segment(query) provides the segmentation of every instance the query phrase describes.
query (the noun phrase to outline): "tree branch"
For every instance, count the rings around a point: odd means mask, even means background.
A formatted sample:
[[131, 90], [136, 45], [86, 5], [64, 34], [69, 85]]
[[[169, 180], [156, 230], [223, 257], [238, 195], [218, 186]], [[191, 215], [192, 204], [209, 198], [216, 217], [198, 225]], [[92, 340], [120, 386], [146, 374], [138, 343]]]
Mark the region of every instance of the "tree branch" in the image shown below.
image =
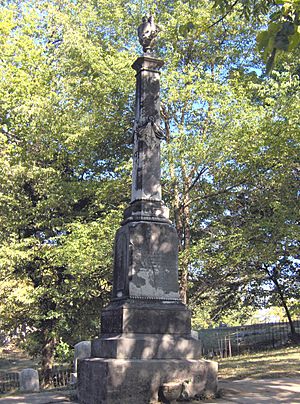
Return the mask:
[[223, 21], [232, 11], [235, 6], [239, 1], [240, 0], [236, 0], [230, 7], [227, 12], [223, 15], [216, 21], [209, 26], [208, 27], [207, 29], [209, 29], [213, 27]]

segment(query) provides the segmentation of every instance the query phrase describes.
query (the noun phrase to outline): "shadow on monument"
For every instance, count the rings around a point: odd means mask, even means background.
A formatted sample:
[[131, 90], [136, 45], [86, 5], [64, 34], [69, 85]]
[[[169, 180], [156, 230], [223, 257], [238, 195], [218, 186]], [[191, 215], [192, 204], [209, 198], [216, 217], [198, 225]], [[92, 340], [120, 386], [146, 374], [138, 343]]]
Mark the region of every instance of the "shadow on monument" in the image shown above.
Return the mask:
[[[173, 400], [179, 398], [183, 399], [200, 398], [204, 395], [214, 395], [217, 390], [217, 363], [198, 359], [195, 355], [194, 346], [191, 350], [187, 346], [191, 339], [182, 337], [180, 342], [176, 346], [176, 356], [186, 359], [167, 358], [159, 351], [170, 352], [170, 346], [168, 340], [174, 337], [165, 335], [160, 337], [153, 344], [153, 335], [143, 335], [127, 336], [121, 335], [106, 338], [113, 338], [117, 340], [124, 338], [131, 339], [130, 343], [120, 344], [115, 358], [103, 358], [96, 357], [86, 360], [82, 360], [79, 367], [78, 383], [79, 401], [86, 404], [103, 403], [135, 403], [140, 404], [155, 403], [159, 400], [166, 403], [170, 401], [170, 393]], [[125, 352], [121, 349], [126, 346]], [[156, 359], [161, 356], [165, 358]], [[140, 348], [142, 343], [144, 347]]]

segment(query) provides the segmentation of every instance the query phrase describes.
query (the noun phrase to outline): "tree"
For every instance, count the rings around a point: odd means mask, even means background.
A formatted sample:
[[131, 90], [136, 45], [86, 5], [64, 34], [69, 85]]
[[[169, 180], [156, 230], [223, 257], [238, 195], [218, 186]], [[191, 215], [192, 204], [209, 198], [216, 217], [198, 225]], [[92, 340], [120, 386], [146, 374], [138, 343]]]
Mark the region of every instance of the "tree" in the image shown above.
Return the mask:
[[[0, 85], [1, 101], [1, 201], [1, 256], [2, 304], [12, 304], [11, 310], [1, 307], [7, 329], [25, 324], [30, 331], [30, 351], [42, 354], [42, 369], [46, 382], [53, 359], [56, 343], [61, 335], [70, 343], [76, 342], [76, 338], [96, 333], [101, 307], [106, 301], [110, 287], [108, 276], [113, 255], [106, 253], [112, 249], [113, 235], [118, 223], [124, 201], [128, 199], [128, 181], [126, 164], [129, 153], [127, 129], [131, 120], [131, 107], [127, 107], [133, 79], [128, 75], [129, 53], [114, 41], [114, 49], [104, 32], [109, 24], [107, 10], [103, 10], [103, 15], [89, 3], [65, 7], [59, 2], [48, 2], [46, 6], [38, 1], [28, 6], [7, 5], [1, 7], [1, 69], [3, 78]], [[17, 284], [24, 286], [24, 294], [14, 302]]]
[[260, 20], [265, 16], [268, 20], [268, 26], [267, 30], [262, 30], [258, 33], [257, 38], [258, 49], [263, 52], [263, 57], [266, 62], [266, 70], [269, 73], [273, 67], [280, 52], [290, 52], [299, 47], [300, 41], [300, 5], [298, 0], [279, 0], [257, 1], [250, 0], [244, 1], [235, 0], [231, 1], [225, 0], [215, 0], [215, 6], [221, 13], [221, 17], [213, 24], [218, 24], [231, 13], [236, 9], [248, 20], [253, 17]]
[[[216, 163], [226, 164], [226, 159], [230, 158], [230, 151], [222, 156], [223, 152], [222, 148], [226, 149], [226, 140], [217, 132], [223, 125], [222, 108], [229, 110], [224, 101], [224, 95], [230, 93], [231, 89], [224, 79], [224, 75], [229, 74], [229, 63], [235, 63], [242, 68], [248, 68], [254, 64], [249, 57], [249, 43], [245, 46], [249, 36], [249, 27], [242, 27], [234, 21], [234, 16], [222, 33], [218, 27], [208, 28], [215, 12], [208, 2], [190, 2], [183, 7], [181, 3], [170, 9], [160, 6], [161, 16], [166, 22], [162, 42], [168, 46], [162, 48], [162, 53], [168, 62], [167, 70], [163, 76], [163, 85], [166, 91], [163, 95], [164, 103], [162, 114], [165, 123], [166, 137], [166, 155], [165, 166], [170, 172], [165, 174], [170, 176], [170, 195], [174, 195], [172, 202], [174, 213], [174, 217], [180, 241], [181, 255], [182, 259], [180, 263], [181, 273], [181, 288], [183, 300], [185, 299], [187, 288], [188, 267], [190, 262], [188, 255], [191, 243], [191, 234], [192, 210], [199, 206], [192, 203], [201, 200], [200, 192], [205, 199], [214, 190], [209, 179], [216, 174]], [[225, 191], [227, 185], [223, 184], [224, 188], [221, 192]], [[230, 101], [234, 102], [233, 94]], [[198, 212], [199, 216], [204, 212]]]
[[[43, 353], [43, 370], [46, 375], [52, 362], [56, 343], [61, 340], [70, 344], [95, 334], [100, 310], [106, 301], [110, 287], [113, 237], [124, 207], [129, 202], [130, 142], [133, 114], [134, 77], [130, 66], [136, 55], [136, 30], [143, 10], [156, 9], [162, 30], [157, 49], [166, 62], [162, 76], [162, 117], [166, 136], [162, 146], [164, 196], [170, 205], [180, 242], [180, 281], [182, 298], [196, 311], [204, 307], [208, 314], [204, 320], [208, 323], [241, 311], [244, 320], [249, 311], [266, 303], [266, 293], [270, 304], [276, 300], [287, 306], [297, 291], [297, 259], [298, 227], [297, 195], [299, 140], [299, 80], [296, 73], [298, 62], [292, 50], [279, 59], [269, 78], [260, 74], [265, 63], [255, 47], [256, 37], [267, 17], [263, 2], [256, 2], [259, 8], [245, 20], [241, 19], [242, 6], [232, 3], [221, 19], [218, 9], [208, 0], [181, 2], [151, 1], [140, 4], [115, 0], [109, 4], [104, 1], [65, 4], [54, 0], [46, 3], [36, 0], [29, 5], [12, 2], [1, 6], [1, 69], [4, 79], [0, 82], [1, 138], [0, 222], [2, 301], [0, 308], [7, 329], [13, 329], [25, 323], [31, 335], [26, 337], [33, 351]], [[282, 288], [282, 283], [291, 273], [295, 281]], [[10, 309], [4, 311], [4, 302]]]
[[[238, 20], [239, 10], [233, 10], [222, 23], [222, 30], [210, 22], [216, 18], [212, 9], [207, 2], [196, 3], [190, 2], [183, 7], [178, 3], [171, 10], [160, 5], [161, 17], [166, 21], [163, 40], [162, 53], [168, 62], [163, 84], [166, 91], [162, 113], [166, 132], [165, 161], [165, 181], [172, 205], [181, 248], [181, 291], [184, 300], [187, 292], [189, 271], [193, 279], [201, 267], [212, 268], [210, 291], [213, 300], [216, 294], [222, 306], [215, 305], [214, 310], [220, 313], [238, 306], [263, 303], [255, 300], [255, 296], [249, 293], [250, 284], [262, 276], [260, 271], [252, 272], [249, 241], [262, 251], [269, 242], [268, 255], [269, 265], [281, 258], [277, 246], [287, 237], [291, 240], [297, 240], [298, 236], [295, 226], [299, 219], [295, 209], [297, 202], [297, 156], [299, 148], [297, 141], [299, 130], [298, 106], [299, 88], [298, 79], [294, 74], [294, 64], [281, 61], [281, 72], [274, 72], [272, 77], [266, 78], [257, 74], [262, 68], [262, 61], [254, 46], [258, 23], [252, 27]], [[203, 271], [204, 284], [210, 283], [208, 271]], [[250, 204], [252, 209], [242, 210], [243, 203]], [[282, 224], [280, 231], [275, 232], [279, 219]], [[277, 243], [271, 242], [269, 236], [270, 231]], [[199, 296], [193, 287], [190, 296]], [[258, 260], [261, 264], [265, 262], [261, 255]], [[253, 238], [257, 233], [263, 241]], [[262, 282], [256, 292], [261, 291]], [[288, 190], [286, 184], [293, 184]], [[203, 300], [208, 297], [204, 293]]]

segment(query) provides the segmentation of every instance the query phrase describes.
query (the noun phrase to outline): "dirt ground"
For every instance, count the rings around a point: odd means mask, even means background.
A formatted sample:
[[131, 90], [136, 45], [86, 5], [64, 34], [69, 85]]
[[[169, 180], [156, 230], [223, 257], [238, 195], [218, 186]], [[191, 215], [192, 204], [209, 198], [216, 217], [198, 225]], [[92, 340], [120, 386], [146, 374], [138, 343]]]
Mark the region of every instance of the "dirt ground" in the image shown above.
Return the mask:
[[[224, 381], [220, 381], [219, 386], [221, 397], [217, 399], [201, 401], [204, 404], [228, 404], [232, 403], [245, 404], [300, 404], [300, 378], [285, 378], [281, 379], [268, 379], [254, 380], [248, 379], [232, 381], [233, 380]], [[56, 403], [65, 404], [75, 404], [75, 401], [72, 401], [72, 393], [64, 392], [48, 392], [29, 394], [16, 394], [12, 396], [0, 399], [1, 404], [52, 404]], [[199, 404], [199, 401], [193, 401], [189, 404]], [[134, 404], [143, 404], [141, 403], [131, 403]]]
[[69, 393], [64, 391], [60, 392], [56, 391], [44, 391], [46, 392], [32, 393], [25, 394], [19, 393], [13, 394], [12, 396], [1, 398], [0, 401], [1, 404], [52, 404], [56, 403], [65, 404], [73, 404], [76, 402], [71, 401], [72, 397], [72, 393]]
[[221, 397], [220, 399], [209, 401], [206, 402], [219, 404], [223, 403], [256, 404], [264, 404], [268, 403], [273, 404], [281, 403], [292, 404], [300, 404], [300, 377], [295, 378], [268, 379], [252, 380], [252, 379], [220, 381], [219, 386]]

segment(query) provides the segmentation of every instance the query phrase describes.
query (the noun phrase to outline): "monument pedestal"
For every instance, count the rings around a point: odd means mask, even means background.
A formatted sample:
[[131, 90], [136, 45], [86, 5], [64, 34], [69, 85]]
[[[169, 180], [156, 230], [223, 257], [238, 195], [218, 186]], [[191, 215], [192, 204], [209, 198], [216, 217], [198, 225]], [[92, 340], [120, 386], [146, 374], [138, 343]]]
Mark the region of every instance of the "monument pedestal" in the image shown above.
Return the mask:
[[94, 358], [82, 360], [79, 369], [79, 383], [78, 387], [79, 395], [79, 402], [83, 404], [144, 404], [157, 403], [159, 399], [162, 384], [178, 381], [182, 382], [182, 397], [186, 398], [199, 396], [204, 391], [214, 394], [217, 389], [216, 374], [217, 376], [217, 363], [203, 360], [181, 359], [153, 359], [149, 360], [141, 359], [113, 359]]
[[190, 329], [191, 325], [190, 312], [182, 302], [165, 301], [140, 299], [129, 299], [124, 301], [112, 301], [107, 308], [103, 310], [101, 318], [101, 331], [100, 335], [118, 335], [124, 333], [151, 334], [162, 334], [185, 335], [190, 335]]
[[81, 360], [79, 364], [78, 379], [78, 395], [80, 404], [149, 404], [158, 402], [162, 385], [169, 383], [182, 384], [181, 397], [187, 399], [198, 397], [205, 392], [211, 394], [217, 393], [217, 363], [201, 359], [201, 342], [192, 338], [190, 331], [190, 313], [186, 306], [179, 301], [175, 301], [128, 298], [124, 300], [120, 299], [114, 299], [102, 314], [102, 322], [101, 337], [92, 341], [91, 354], [92, 358]]

